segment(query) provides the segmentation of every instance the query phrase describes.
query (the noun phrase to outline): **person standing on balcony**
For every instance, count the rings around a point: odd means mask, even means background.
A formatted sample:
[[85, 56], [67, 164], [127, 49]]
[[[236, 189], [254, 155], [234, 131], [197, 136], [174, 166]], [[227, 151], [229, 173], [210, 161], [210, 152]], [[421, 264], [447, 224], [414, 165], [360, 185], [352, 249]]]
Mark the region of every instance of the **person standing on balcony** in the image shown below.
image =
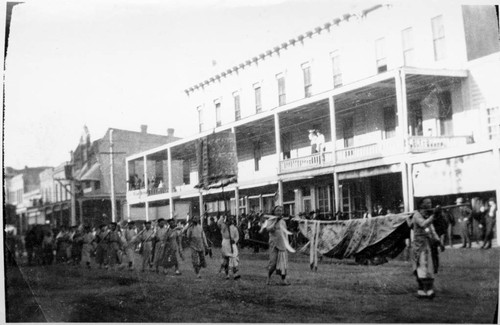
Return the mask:
[[311, 146], [311, 154], [314, 154], [318, 152], [317, 147], [317, 135], [315, 130], [314, 129], [310, 129], [312, 130], [309, 130], [309, 138]]
[[485, 216], [485, 229], [486, 227], [484, 238], [484, 242], [482, 248], [487, 249], [491, 248], [492, 244], [493, 234], [493, 229], [495, 228], [496, 220], [497, 206], [495, 201], [493, 197], [488, 200], [488, 205], [489, 207]]
[[419, 210], [414, 212], [413, 217], [413, 221], [414, 239], [412, 243], [413, 249], [412, 261], [414, 274], [418, 284], [417, 298], [434, 298], [435, 294], [433, 289], [434, 279], [434, 275], [436, 271], [432, 255], [432, 247], [433, 243], [439, 243], [442, 250], [444, 250], [444, 246], [442, 245], [433, 225], [434, 215], [430, 212], [432, 209], [432, 202], [429, 197], [421, 199], [419, 206]]
[[227, 279], [229, 279], [229, 268], [231, 268], [233, 273], [234, 280], [238, 280], [241, 276], [238, 274], [239, 258], [238, 249], [237, 244], [239, 240], [239, 234], [238, 230], [234, 224], [233, 217], [225, 215], [225, 217], [220, 219], [218, 222], [222, 236], [222, 246], [221, 250], [222, 256], [223, 262], [222, 260], [221, 270], [224, 270]]
[[316, 136], [316, 148], [319, 153], [323, 154], [325, 150], [325, 137], [319, 130], [315, 130]]
[[460, 197], [461, 198], [457, 198], [456, 203], [458, 205], [463, 205], [456, 208], [456, 212], [458, 215], [458, 221], [460, 225], [460, 228], [462, 240], [462, 248], [471, 248], [471, 244], [472, 222], [472, 210], [468, 206], [464, 205], [464, 199]]
[[383, 216], [387, 214], [387, 212], [385, 208], [379, 203], [377, 203], [376, 206], [376, 208], [373, 214], [375, 216]]

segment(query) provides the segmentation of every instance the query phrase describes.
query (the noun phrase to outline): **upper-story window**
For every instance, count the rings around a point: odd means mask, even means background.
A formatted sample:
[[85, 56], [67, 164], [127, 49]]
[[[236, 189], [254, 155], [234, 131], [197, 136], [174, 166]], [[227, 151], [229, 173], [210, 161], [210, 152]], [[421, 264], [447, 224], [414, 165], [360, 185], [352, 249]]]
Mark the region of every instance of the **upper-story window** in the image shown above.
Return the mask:
[[434, 57], [436, 61], [440, 60], [445, 58], [446, 54], [445, 41], [445, 36], [443, 20], [443, 16], [442, 15], [435, 17], [431, 19], [432, 27], [433, 39], [434, 53]]
[[380, 73], [387, 71], [387, 61], [385, 47], [385, 38], [380, 38], [375, 41], [375, 45], [376, 59], [377, 72]]
[[256, 113], [260, 113], [262, 110], [262, 104], [261, 91], [261, 87], [260, 83], [256, 83], [252, 86], [254, 87], [255, 107]]
[[215, 113], [216, 123], [216, 127], [218, 127], [222, 125], [221, 114], [221, 104], [220, 100], [216, 100], [214, 101], [215, 107]]
[[276, 75], [277, 82], [278, 84], [278, 92], [279, 106], [285, 105], [286, 103], [286, 97], [285, 82], [285, 78], [283, 73], [280, 73]]
[[304, 86], [304, 95], [306, 98], [311, 96], [312, 94], [312, 88], [311, 73], [311, 69], [310, 64], [311, 63], [307, 62], [301, 65], [302, 70], [303, 72]]
[[237, 91], [233, 93], [234, 106], [235, 118], [236, 121], [241, 119], [241, 113], [240, 100], [240, 96], [238, 91]]
[[402, 43], [403, 53], [404, 65], [409, 66], [413, 65], [414, 52], [413, 37], [413, 30], [410, 26], [410, 28], [404, 29], [402, 32]]
[[332, 63], [333, 79], [333, 84], [334, 88], [341, 86], [342, 86], [342, 74], [340, 64], [340, 53], [337, 49], [330, 54], [331, 56]]
[[202, 106], [198, 106], [197, 108], [198, 114], [199, 128], [199, 132], [202, 132], [204, 127], [204, 122], [203, 124], [204, 119], [203, 112], [203, 108]]

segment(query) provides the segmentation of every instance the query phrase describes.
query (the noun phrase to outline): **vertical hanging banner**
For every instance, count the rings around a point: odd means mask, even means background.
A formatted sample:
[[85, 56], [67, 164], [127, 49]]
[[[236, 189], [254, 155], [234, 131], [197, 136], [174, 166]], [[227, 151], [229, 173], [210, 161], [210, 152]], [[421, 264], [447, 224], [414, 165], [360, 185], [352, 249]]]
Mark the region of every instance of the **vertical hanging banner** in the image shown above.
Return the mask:
[[199, 181], [196, 187], [204, 190], [221, 187], [233, 183], [237, 182], [237, 172], [238, 174], [236, 143], [235, 134], [229, 131], [211, 134], [203, 138], [198, 140], [197, 147], [197, 157]]

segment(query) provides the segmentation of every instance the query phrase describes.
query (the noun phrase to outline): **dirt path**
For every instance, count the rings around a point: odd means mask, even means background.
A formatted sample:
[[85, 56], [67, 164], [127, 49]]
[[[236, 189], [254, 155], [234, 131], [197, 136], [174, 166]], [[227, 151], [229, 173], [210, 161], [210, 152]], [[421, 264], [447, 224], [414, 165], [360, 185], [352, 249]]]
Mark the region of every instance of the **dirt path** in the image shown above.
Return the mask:
[[[241, 281], [227, 280], [218, 273], [219, 258], [210, 260], [201, 280], [195, 279], [189, 258], [181, 264], [183, 275], [179, 276], [123, 271], [88, 270], [77, 267], [62, 265], [43, 267], [21, 267], [20, 272], [7, 268], [7, 315], [9, 321], [90, 322], [237, 322], [364, 323], [491, 323], [498, 300], [499, 264], [499, 250], [473, 250], [449, 249], [442, 256], [442, 268], [436, 282], [437, 296], [433, 301], [419, 300], [415, 297], [416, 288], [409, 261], [395, 260], [380, 266], [365, 266], [355, 265], [350, 261], [323, 260], [316, 274], [308, 269], [307, 257], [295, 255], [291, 258], [289, 278], [293, 285], [287, 287], [265, 285], [267, 258], [266, 253], [254, 254], [245, 250], [241, 255]], [[23, 317], [21, 311], [34, 307], [39, 310]], [[32, 293], [30, 300], [23, 299], [27, 293]]]

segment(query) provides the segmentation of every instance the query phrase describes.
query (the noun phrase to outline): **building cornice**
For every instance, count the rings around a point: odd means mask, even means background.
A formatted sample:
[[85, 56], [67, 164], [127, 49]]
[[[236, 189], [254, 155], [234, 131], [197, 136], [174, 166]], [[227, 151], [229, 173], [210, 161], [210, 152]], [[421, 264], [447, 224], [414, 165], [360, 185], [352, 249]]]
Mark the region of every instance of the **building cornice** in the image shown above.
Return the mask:
[[255, 56], [217, 74], [184, 90], [184, 91], [188, 97], [193, 92], [206, 86], [228, 76], [254, 64], [258, 64], [259, 61], [263, 61], [272, 56], [286, 50], [290, 47], [292, 47], [299, 43], [303, 44], [306, 39], [311, 39], [316, 36], [321, 34], [324, 31], [330, 32], [333, 26], [338, 27], [341, 22], [349, 22], [352, 18], [361, 19], [371, 12], [383, 7], [385, 5], [379, 4], [367, 8], [355, 13], [347, 13], [312, 29], [291, 39], [287, 42], [284, 42]]

